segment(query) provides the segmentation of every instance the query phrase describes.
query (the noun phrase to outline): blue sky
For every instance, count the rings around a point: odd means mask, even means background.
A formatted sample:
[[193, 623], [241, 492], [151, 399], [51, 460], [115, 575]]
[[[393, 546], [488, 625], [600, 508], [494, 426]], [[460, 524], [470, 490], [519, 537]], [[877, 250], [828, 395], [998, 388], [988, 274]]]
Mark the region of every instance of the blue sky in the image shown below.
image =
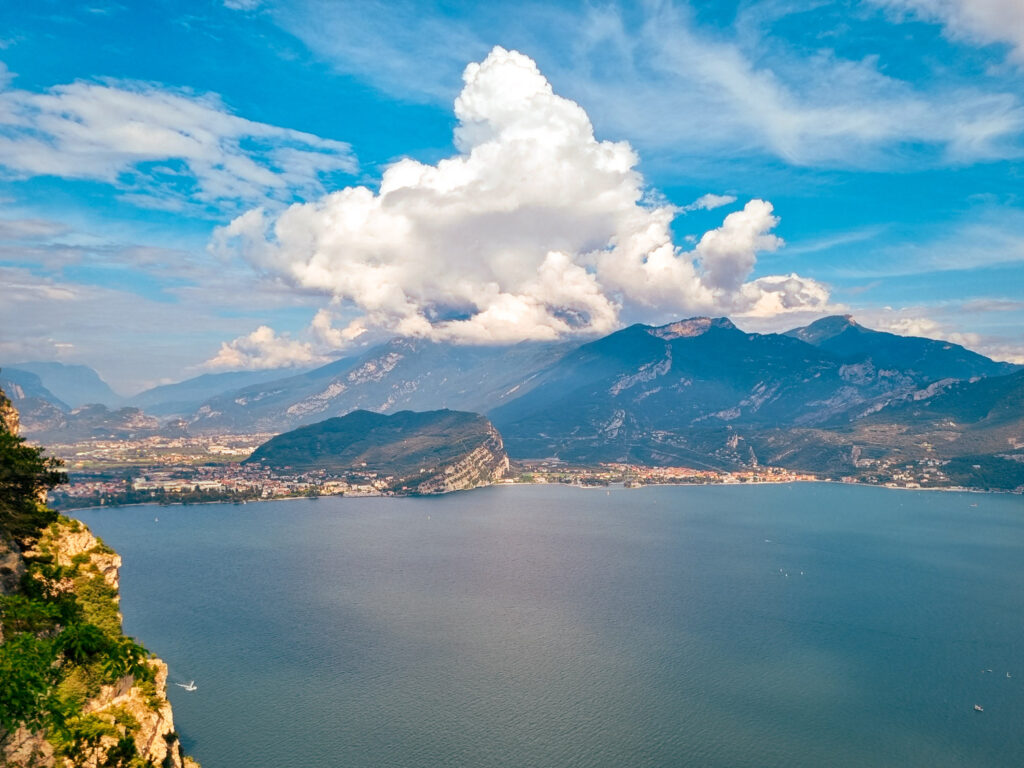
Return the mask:
[[1024, 6], [1013, 0], [871, 0], [867, 2], [543, 3], [379, 3], [257, 0], [48, 3], [0, 9], [0, 363], [39, 358], [88, 363], [123, 392], [208, 371], [315, 364], [400, 332], [465, 343], [501, 343], [606, 332], [625, 323], [727, 313], [743, 328], [779, 331], [834, 312], [849, 312], [871, 327], [951, 339], [994, 357], [1024, 362]]

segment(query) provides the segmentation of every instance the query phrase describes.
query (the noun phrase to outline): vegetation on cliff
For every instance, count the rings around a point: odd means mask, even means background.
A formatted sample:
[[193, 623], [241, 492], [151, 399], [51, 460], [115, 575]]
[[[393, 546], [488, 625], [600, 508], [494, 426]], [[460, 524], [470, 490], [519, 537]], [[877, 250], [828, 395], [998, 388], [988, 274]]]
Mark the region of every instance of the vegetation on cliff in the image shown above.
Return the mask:
[[56, 519], [56, 514], [40, 502], [42, 494], [65, 480], [65, 475], [60, 471], [61, 461], [44, 455], [40, 449], [29, 446], [17, 433], [16, 412], [0, 389], [0, 534], [27, 543], [36, 538], [44, 527]]
[[45, 492], [64, 479], [57, 462], [20, 439], [9, 402], [0, 391], [0, 650], [0, 762], [6, 765], [37, 766], [56, 765], [122, 768], [182, 765], [176, 738], [164, 738], [158, 749], [138, 748], [143, 734], [151, 743], [156, 732], [151, 720], [170, 721], [170, 711], [163, 692], [165, 668], [140, 645], [122, 634], [116, 574], [121, 559], [78, 522], [61, 517], [44, 505]]

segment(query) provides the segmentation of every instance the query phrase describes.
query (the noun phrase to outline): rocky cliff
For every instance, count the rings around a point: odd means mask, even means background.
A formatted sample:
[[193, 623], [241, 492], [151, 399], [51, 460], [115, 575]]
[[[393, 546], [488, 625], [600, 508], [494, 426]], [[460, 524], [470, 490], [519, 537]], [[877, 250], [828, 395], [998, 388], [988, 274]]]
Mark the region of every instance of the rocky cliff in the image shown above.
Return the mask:
[[20, 421], [19, 414], [10, 401], [0, 389], [0, 430], [6, 431], [15, 436], [18, 436], [20, 432]]
[[72, 768], [196, 768], [197, 764], [182, 754], [166, 694], [167, 666], [123, 634], [119, 607], [119, 556], [90, 533], [81, 522], [59, 517], [45, 506], [45, 490], [60, 480], [53, 463], [18, 437], [18, 414], [0, 389], [0, 553], [0, 765], [21, 768], [58, 766]]
[[505, 452], [501, 436], [493, 426], [488, 424], [487, 437], [480, 445], [461, 458], [437, 471], [433, 476], [413, 483], [412, 486], [417, 494], [436, 494], [468, 489], [495, 482], [506, 475], [509, 468], [509, 460]]
[[397, 493], [440, 493], [472, 487], [500, 479], [508, 468], [508, 461], [501, 436], [487, 419], [477, 414], [450, 410], [424, 412], [404, 411], [389, 415], [367, 411], [357, 411], [278, 435], [259, 447], [246, 462], [260, 465], [281, 473], [321, 471], [340, 477], [373, 475]]
[[[88, 723], [88, 729], [96, 737], [70, 748], [45, 730], [33, 730], [23, 727], [9, 735], [0, 730], [0, 764], [16, 768], [35, 766], [70, 766], [88, 768], [121, 764], [114, 755], [126, 738], [134, 744], [137, 762], [124, 763], [125, 766], [158, 766], [162, 768], [197, 768], [198, 764], [182, 754], [166, 693], [167, 667], [159, 658], [150, 657], [142, 660], [151, 673], [142, 675], [124, 675], [109, 683], [96, 685], [88, 671], [72, 670], [61, 683], [64, 692], [87, 691], [72, 727]], [[120, 632], [121, 616], [117, 610], [121, 558], [95, 537], [78, 521], [62, 518], [46, 529], [34, 546], [21, 557], [20, 572], [26, 572], [25, 562], [52, 562], [59, 567], [60, 578], [44, 584], [45, 591], [96, 596], [80, 602], [85, 618], [100, 628]]]

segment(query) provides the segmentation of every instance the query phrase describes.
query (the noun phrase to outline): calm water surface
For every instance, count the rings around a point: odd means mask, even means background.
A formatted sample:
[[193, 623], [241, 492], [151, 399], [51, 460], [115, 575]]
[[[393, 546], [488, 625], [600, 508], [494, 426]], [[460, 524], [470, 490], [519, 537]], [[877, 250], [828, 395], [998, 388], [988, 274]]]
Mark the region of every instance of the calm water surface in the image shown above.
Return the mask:
[[300, 768], [346, 766], [511, 766], [526, 768], [590, 766], [1024, 766], [1024, 502], [1019, 496], [908, 492], [824, 484], [585, 490], [560, 487], [500, 487], [430, 499], [323, 499], [255, 504], [110, 509], [78, 515], [124, 556], [121, 583], [125, 628], [168, 662], [172, 681], [196, 680], [197, 692], [170, 689], [178, 731], [205, 768]]

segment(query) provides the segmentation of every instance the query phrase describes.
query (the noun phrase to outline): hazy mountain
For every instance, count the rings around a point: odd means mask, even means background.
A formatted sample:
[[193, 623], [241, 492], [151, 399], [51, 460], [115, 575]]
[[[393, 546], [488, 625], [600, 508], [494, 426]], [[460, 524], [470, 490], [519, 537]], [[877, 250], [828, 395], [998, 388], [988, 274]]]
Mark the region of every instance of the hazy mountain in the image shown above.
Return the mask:
[[44, 386], [58, 398], [72, 408], [88, 404], [97, 403], [110, 407], [119, 406], [125, 399], [113, 391], [93, 368], [83, 365], [69, 365], [57, 362], [23, 362], [11, 364], [9, 367], [33, 373], [39, 376]]
[[140, 437], [159, 433], [166, 434], [176, 430], [134, 408], [123, 408], [112, 410], [101, 404], [91, 404], [72, 409], [46, 388], [37, 374], [13, 368], [0, 370], [0, 388], [6, 392], [21, 415], [21, 426], [23, 434], [31, 439], [51, 443], [69, 442], [95, 438], [102, 439]]
[[46, 423], [35, 422], [24, 424], [24, 433], [34, 440], [52, 444], [75, 442], [94, 439], [135, 439], [156, 435], [182, 434], [180, 425], [168, 424], [135, 408], [129, 407], [111, 409], [99, 404], [90, 404], [58, 415]]
[[61, 400], [44, 386], [39, 376], [34, 373], [12, 367], [0, 369], [0, 389], [4, 390], [20, 414], [22, 431], [27, 434], [57, 426], [62, 423], [66, 413], [71, 410], [68, 405]]
[[298, 375], [246, 387], [208, 400], [190, 418], [191, 431], [277, 431], [362, 409], [387, 413], [403, 409], [426, 410], [449, 408], [475, 412], [485, 411], [529, 389], [531, 376], [563, 355], [571, 346], [560, 344], [529, 343], [500, 347], [458, 346], [415, 339], [396, 339], [366, 351], [360, 356], [342, 359], [321, 368]]
[[45, 400], [61, 410], [68, 411], [70, 407], [45, 386], [37, 374], [13, 367], [2, 367], [0, 371], [0, 380], [4, 389], [14, 404], [20, 409], [18, 402], [30, 399]]
[[825, 317], [807, 326], [790, 330], [785, 334], [816, 346], [843, 360], [859, 360], [870, 359], [877, 368], [901, 370], [920, 382], [933, 381], [944, 378], [967, 379], [980, 376], [996, 376], [1008, 374], [1021, 368], [1017, 365], [995, 361], [951, 342], [910, 336], [904, 336], [868, 329], [856, 323], [850, 315]]
[[155, 387], [144, 391], [130, 398], [129, 404], [156, 416], [183, 415], [192, 413], [207, 400], [221, 394], [226, 394], [242, 388], [303, 373], [294, 369], [269, 369], [256, 371], [245, 371], [205, 374], [179, 382]]
[[499, 435], [487, 419], [477, 414], [447, 410], [424, 412], [403, 411], [390, 415], [358, 410], [341, 417], [335, 417], [276, 436], [258, 448], [246, 462], [275, 469], [300, 471], [323, 470], [335, 475], [375, 473], [390, 477], [389, 484], [397, 491], [432, 493], [468, 487], [496, 479], [502, 475], [508, 464]]

